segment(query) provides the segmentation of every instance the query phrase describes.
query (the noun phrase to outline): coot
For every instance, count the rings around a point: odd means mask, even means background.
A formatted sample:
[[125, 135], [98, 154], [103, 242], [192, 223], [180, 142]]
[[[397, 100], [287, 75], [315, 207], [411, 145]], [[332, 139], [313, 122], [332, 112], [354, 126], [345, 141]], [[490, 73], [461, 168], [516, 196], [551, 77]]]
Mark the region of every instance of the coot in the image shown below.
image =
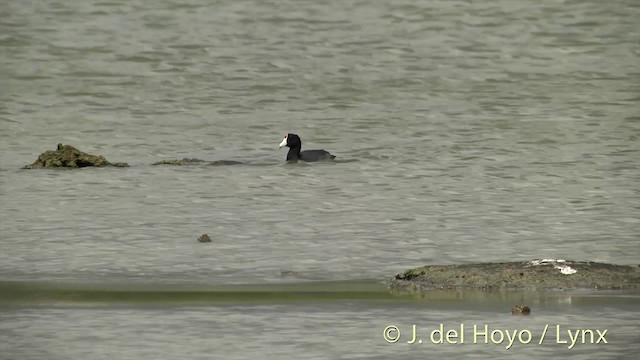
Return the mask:
[[298, 160], [309, 162], [332, 160], [336, 157], [325, 150], [309, 150], [301, 151], [301, 140], [299, 136], [295, 134], [289, 133], [285, 135], [283, 141], [279, 145], [280, 148], [287, 145], [290, 149], [287, 155], [287, 162], [294, 162]]

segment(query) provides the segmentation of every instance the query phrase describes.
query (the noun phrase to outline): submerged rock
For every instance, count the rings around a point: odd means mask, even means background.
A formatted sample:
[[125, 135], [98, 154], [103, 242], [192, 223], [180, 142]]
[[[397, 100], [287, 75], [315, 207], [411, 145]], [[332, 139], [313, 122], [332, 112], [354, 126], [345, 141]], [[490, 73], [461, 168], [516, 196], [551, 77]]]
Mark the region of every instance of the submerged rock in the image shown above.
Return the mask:
[[413, 294], [442, 289], [465, 289], [488, 290], [508, 289], [533, 290], [599, 289], [622, 290], [635, 290], [640, 289], [640, 266], [625, 266], [585, 261], [575, 261], [551, 259], [542, 259], [523, 262], [488, 263], [457, 265], [434, 265], [415, 268], [397, 275], [391, 281], [391, 289], [397, 293], [409, 293]]
[[198, 241], [199, 242], [204, 243], [208, 242], [212, 242], [212, 241], [211, 237], [207, 234], [203, 234], [197, 239]]
[[112, 166], [119, 167], [128, 167], [128, 163], [112, 163], [108, 161], [102, 156], [92, 155], [81, 151], [70, 145], [57, 144], [57, 150], [51, 150], [43, 152], [34, 163], [25, 166], [24, 169], [47, 168], [56, 168], [60, 167], [71, 168], [77, 168], [93, 166], [96, 167]]
[[511, 310], [512, 315], [530, 315], [531, 311], [529, 307], [525, 305], [515, 305]]
[[153, 163], [152, 165], [180, 165], [178, 166], [193, 164], [200, 164], [205, 162], [206, 161], [200, 159], [194, 158], [184, 158], [180, 160], [176, 159], [170, 160], [164, 160]]

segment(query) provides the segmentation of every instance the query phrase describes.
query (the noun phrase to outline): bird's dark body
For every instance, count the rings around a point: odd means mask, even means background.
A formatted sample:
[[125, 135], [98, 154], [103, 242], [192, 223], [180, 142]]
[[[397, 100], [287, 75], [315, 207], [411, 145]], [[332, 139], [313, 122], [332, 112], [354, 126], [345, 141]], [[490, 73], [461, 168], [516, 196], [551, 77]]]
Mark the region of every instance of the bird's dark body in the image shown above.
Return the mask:
[[309, 150], [301, 151], [301, 140], [299, 136], [295, 134], [287, 134], [285, 138], [286, 142], [286, 146], [290, 148], [287, 157], [287, 162], [292, 162], [303, 161], [307, 162], [326, 161], [334, 160], [336, 156], [331, 154], [323, 149], [317, 150]]

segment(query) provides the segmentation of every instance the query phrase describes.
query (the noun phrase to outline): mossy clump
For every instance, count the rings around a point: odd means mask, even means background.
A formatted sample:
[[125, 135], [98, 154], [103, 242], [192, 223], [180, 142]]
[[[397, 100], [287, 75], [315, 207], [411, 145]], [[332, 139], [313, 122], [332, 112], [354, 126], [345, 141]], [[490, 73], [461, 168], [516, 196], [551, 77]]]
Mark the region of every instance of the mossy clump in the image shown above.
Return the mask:
[[128, 167], [128, 164], [120, 162], [116, 163], [112, 163], [108, 161], [102, 156], [92, 155], [81, 151], [70, 145], [65, 145], [61, 143], [57, 145], [57, 149], [46, 151], [40, 155], [34, 163], [22, 167], [25, 169], [48, 168], [68, 168], [97, 167], [113, 166], [116, 167]]
[[185, 158], [181, 159], [163, 160], [154, 163], [151, 165], [176, 165], [180, 166], [184, 165], [197, 164], [204, 163], [205, 161], [200, 159], [194, 158]]
[[204, 243], [208, 243], [213, 241], [212, 240], [211, 237], [207, 234], [203, 234], [197, 238], [198, 242]]
[[515, 305], [511, 310], [512, 315], [530, 315], [531, 311], [530, 307], [526, 305]]

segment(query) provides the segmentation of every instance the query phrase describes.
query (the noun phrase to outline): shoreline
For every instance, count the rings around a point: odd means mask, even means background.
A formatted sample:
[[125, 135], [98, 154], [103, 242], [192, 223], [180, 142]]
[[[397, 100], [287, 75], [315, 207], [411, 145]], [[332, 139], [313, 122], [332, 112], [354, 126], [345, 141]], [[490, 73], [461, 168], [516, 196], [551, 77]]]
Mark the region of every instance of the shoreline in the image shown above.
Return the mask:
[[593, 290], [597, 291], [606, 290], [618, 291], [623, 290], [640, 290], [640, 266], [618, 265], [586, 261], [579, 261], [556, 259], [543, 259], [517, 262], [484, 263], [457, 265], [430, 265], [413, 268], [395, 276], [390, 282], [390, 288], [393, 293], [399, 294], [421, 294], [441, 290], [479, 290], [487, 292], [516, 290], [537, 292], [544, 291]]

